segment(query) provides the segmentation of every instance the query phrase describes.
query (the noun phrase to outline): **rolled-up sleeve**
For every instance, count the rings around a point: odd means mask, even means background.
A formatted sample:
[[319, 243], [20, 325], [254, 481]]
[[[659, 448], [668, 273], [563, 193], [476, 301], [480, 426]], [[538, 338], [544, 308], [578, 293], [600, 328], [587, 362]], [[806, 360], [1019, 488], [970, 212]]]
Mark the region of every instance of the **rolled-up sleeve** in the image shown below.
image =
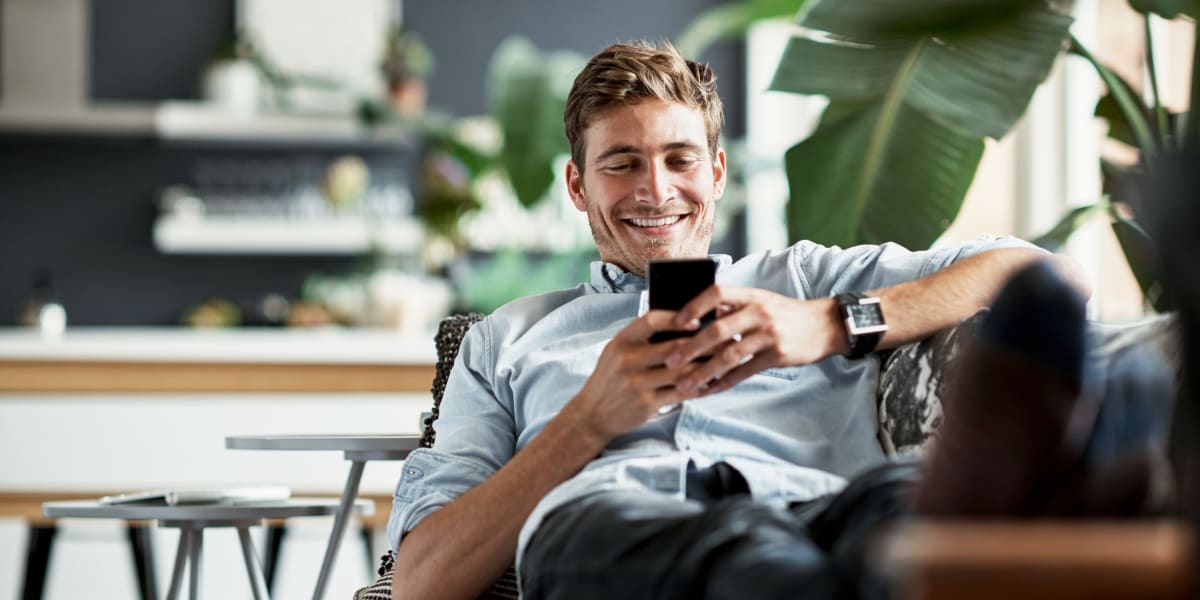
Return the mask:
[[950, 247], [914, 252], [892, 242], [876, 245], [865, 245], [846, 248], [824, 246], [810, 242], [802, 242], [791, 247], [793, 276], [798, 279], [806, 297], [813, 298], [826, 297], [849, 291], [860, 292], [894, 285], [926, 276], [960, 260], [985, 251], [1007, 248], [1038, 249], [1034, 245], [1014, 237], [980, 236], [966, 243]]
[[393, 505], [388, 524], [388, 534], [393, 550], [397, 549], [401, 538], [427, 516], [489, 477], [495, 471], [472, 460], [436, 450], [422, 448], [410, 454], [404, 464], [401, 477], [394, 491]]
[[489, 321], [485, 319], [471, 328], [464, 338], [454, 366], [448, 379], [438, 419], [434, 425], [437, 434], [434, 448], [416, 450], [408, 456], [393, 495], [393, 505], [388, 525], [388, 537], [393, 549], [397, 549], [402, 538], [427, 516], [490, 477], [508, 461], [514, 452], [516, 436], [511, 405], [499, 399], [493, 388], [495, 358], [489, 334]]

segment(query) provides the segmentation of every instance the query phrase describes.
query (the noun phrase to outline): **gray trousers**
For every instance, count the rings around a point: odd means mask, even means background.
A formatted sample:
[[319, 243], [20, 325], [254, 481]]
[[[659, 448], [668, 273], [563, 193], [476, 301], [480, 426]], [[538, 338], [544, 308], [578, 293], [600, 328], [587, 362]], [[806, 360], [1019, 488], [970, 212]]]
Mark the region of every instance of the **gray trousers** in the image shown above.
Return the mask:
[[526, 549], [520, 574], [527, 599], [687, 599], [856, 598], [876, 595], [879, 589], [863, 569], [863, 553], [869, 536], [878, 526], [907, 513], [906, 492], [916, 480], [917, 466], [912, 463], [890, 463], [863, 473], [840, 493], [786, 508], [754, 501], [740, 475], [725, 463], [717, 463], [712, 468], [689, 471], [687, 499], [682, 501], [663, 495], [622, 491], [598, 493], [553, 511], [543, 522]]

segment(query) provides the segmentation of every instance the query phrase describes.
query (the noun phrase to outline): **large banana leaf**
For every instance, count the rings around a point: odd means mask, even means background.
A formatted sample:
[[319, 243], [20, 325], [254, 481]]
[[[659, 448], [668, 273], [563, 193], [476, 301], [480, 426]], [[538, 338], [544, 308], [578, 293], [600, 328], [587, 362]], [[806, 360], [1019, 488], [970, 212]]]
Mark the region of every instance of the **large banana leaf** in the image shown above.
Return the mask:
[[828, 96], [840, 117], [824, 119], [814, 136], [791, 149], [785, 158], [790, 187], [789, 236], [831, 244], [846, 245], [894, 240], [913, 247], [928, 247], [956, 217], [981, 155], [984, 137], [1001, 138], [1018, 119], [1064, 46], [1071, 19], [1031, 0], [931, 0], [919, 3], [902, 0], [810, 0], [799, 21], [807, 29], [789, 41], [771, 87], [776, 90]]
[[893, 240], [909, 247], [927, 247], [948, 227], [958, 212], [963, 197], [972, 180], [983, 149], [983, 141], [950, 129], [901, 104], [892, 115], [876, 104], [824, 124], [814, 135], [789, 150], [784, 159], [793, 200], [788, 204], [788, 228], [791, 239], [810, 239], [821, 243], [845, 245]]
[[518, 199], [523, 206], [530, 207], [543, 198], [555, 179], [553, 165], [558, 156], [569, 152], [562, 119], [567, 97], [575, 75], [585, 62], [581, 56], [569, 52], [541, 53], [524, 37], [512, 37], [505, 40], [495, 52], [489, 69], [489, 83], [492, 112], [499, 122], [503, 138], [503, 148], [500, 157]]

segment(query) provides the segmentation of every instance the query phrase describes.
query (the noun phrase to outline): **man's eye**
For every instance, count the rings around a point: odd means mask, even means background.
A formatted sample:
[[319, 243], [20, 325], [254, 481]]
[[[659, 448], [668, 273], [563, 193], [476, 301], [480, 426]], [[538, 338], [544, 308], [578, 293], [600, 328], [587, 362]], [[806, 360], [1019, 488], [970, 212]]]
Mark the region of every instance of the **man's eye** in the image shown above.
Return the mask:
[[679, 168], [689, 168], [695, 166], [699, 161], [693, 158], [679, 158], [671, 161], [672, 166]]
[[628, 171], [631, 167], [631, 163], [616, 163], [605, 166], [605, 170], [612, 172], [621, 172]]

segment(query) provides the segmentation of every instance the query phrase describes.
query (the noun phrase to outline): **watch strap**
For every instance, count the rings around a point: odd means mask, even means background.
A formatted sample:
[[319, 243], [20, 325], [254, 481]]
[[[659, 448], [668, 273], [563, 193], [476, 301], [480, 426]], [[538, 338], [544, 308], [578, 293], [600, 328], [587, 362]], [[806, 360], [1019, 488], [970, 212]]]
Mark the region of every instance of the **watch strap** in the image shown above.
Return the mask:
[[854, 359], [859, 359], [864, 357], [875, 349], [882, 337], [882, 332], [873, 332], [849, 336], [849, 350], [845, 356]]

